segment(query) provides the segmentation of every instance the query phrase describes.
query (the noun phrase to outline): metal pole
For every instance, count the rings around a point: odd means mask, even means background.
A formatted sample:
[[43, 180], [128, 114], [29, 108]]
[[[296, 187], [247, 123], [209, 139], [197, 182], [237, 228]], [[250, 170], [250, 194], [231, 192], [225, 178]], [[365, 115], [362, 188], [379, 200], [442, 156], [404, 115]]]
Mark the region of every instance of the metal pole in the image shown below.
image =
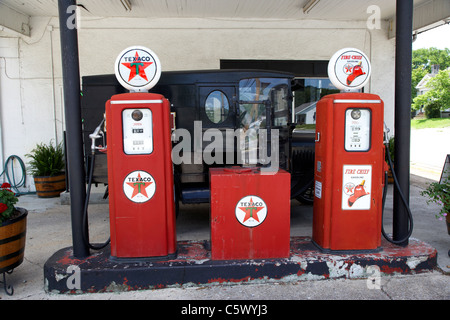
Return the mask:
[[[406, 237], [408, 232], [408, 215], [407, 210], [403, 204], [399, 193], [402, 192], [407, 202], [409, 203], [410, 193], [410, 127], [411, 105], [411, 80], [412, 44], [413, 0], [397, 0], [396, 7], [396, 46], [395, 69], [395, 150], [394, 154], [395, 160], [395, 167], [394, 169], [398, 179], [400, 190], [395, 187], [394, 192], [393, 231], [393, 240], [398, 241]], [[408, 246], [408, 239], [399, 245]]]
[[85, 175], [83, 161], [83, 151], [81, 122], [80, 101], [80, 79], [78, 49], [78, 42], [76, 24], [76, 0], [58, 0], [60, 30], [64, 96], [65, 113], [65, 117], [67, 136], [67, 151], [69, 182], [71, 212], [73, 253], [76, 258], [82, 258], [89, 255], [89, 249], [83, 238], [83, 218], [84, 204], [86, 196], [85, 183]]

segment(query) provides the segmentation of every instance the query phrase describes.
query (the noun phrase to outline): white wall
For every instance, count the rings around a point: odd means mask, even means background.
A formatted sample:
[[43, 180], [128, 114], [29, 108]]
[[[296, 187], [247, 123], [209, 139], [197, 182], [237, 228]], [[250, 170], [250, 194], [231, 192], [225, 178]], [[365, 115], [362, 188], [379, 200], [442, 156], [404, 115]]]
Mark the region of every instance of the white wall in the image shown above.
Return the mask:
[[[262, 59], [327, 60], [338, 50], [345, 47], [355, 47], [364, 51], [372, 60], [373, 76], [365, 91], [380, 95], [385, 102], [385, 122], [393, 129], [393, 114], [395, 69], [394, 65], [395, 39], [388, 40], [387, 23], [382, 23], [382, 29], [368, 30], [365, 22], [333, 21], [293, 21], [201, 19], [163, 19], [83, 18], [79, 30], [80, 76], [113, 73], [113, 64], [120, 51], [131, 45], [143, 45], [152, 49], [160, 58], [163, 70], [219, 69], [221, 59]], [[58, 18], [39, 17], [31, 19], [32, 37], [20, 37], [0, 31], [0, 110], [3, 141], [0, 147], [4, 159], [14, 153], [26, 161], [24, 154], [28, 153], [36, 143], [53, 141], [61, 142], [63, 129], [62, 80]]]

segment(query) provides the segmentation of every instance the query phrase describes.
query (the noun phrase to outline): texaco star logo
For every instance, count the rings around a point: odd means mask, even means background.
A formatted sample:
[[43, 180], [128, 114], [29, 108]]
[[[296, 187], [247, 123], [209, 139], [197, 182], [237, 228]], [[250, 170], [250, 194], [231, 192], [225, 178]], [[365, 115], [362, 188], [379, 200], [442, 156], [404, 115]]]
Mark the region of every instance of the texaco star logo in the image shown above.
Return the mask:
[[130, 47], [121, 52], [117, 58], [115, 64], [115, 71], [116, 77], [122, 86], [133, 91], [146, 91], [152, 88], [158, 82], [161, 75], [161, 67], [159, 59], [154, 52], [147, 48], [139, 46], [133, 46], [135, 47]]
[[129, 58], [125, 57], [124, 59], [131, 62], [122, 62], [121, 64], [131, 70], [130, 71], [128, 81], [129, 82], [138, 76], [147, 81], [149, 81], [145, 70], [154, 63], [152, 62], [148, 62], [150, 61], [150, 57], [140, 57], [137, 50], [136, 50], [134, 58]]
[[236, 206], [235, 213], [237, 220], [243, 225], [250, 228], [258, 226], [266, 219], [267, 213], [267, 206], [263, 200], [257, 196], [252, 195], [241, 198], [243, 199], [239, 200]]
[[141, 203], [145, 202], [149, 200], [154, 196], [156, 189], [156, 184], [154, 178], [148, 173], [144, 171], [134, 171], [127, 175], [123, 183], [123, 190], [127, 198], [132, 201], [137, 203]]

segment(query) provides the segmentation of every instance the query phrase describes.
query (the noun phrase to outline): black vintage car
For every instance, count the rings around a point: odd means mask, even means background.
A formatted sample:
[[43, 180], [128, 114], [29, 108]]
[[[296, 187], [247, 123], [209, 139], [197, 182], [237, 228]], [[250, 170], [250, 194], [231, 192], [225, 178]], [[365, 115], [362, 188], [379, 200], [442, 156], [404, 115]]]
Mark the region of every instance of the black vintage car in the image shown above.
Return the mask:
[[[252, 149], [261, 149], [261, 145], [255, 144], [263, 130], [269, 134], [276, 128], [279, 134], [279, 167], [291, 173], [291, 197], [308, 204], [312, 203], [313, 197], [312, 193], [314, 162], [314, 131], [296, 130], [292, 112], [292, 87], [295, 83], [293, 75], [289, 73], [253, 70], [203, 70], [201, 71], [179, 71], [163, 72], [159, 82], [150, 92], [162, 94], [170, 101], [176, 129], [183, 129], [194, 137], [191, 141], [192, 149], [195, 139], [194, 135], [201, 136], [209, 129], [219, 130], [223, 135], [223, 147], [213, 150], [212, 155], [215, 160], [222, 159], [224, 161], [184, 161], [174, 164], [174, 176], [177, 200], [186, 203], [201, 203], [209, 201], [209, 168], [216, 166], [248, 165], [269, 166], [258, 157], [252, 159]], [[112, 95], [127, 92], [118, 82], [114, 75], [83, 76], [82, 83], [82, 112], [86, 167], [88, 172], [91, 154], [91, 141], [89, 136], [102, 121], [106, 102]], [[108, 183], [106, 154], [96, 151], [96, 158], [92, 183]], [[174, 132], [172, 139], [174, 148], [183, 140]], [[239, 135], [251, 131], [250, 138], [238, 140]], [[226, 131], [235, 133], [232, 141], [227, 140]], [[202, 151], [212, 142], [203, 138]], [[95, 141], [97, 145], [107, 143], [100, 140]], [[269, 135], [267, 150], [271, 150]], [[238, 147], [245, 151], [239, 153]]]

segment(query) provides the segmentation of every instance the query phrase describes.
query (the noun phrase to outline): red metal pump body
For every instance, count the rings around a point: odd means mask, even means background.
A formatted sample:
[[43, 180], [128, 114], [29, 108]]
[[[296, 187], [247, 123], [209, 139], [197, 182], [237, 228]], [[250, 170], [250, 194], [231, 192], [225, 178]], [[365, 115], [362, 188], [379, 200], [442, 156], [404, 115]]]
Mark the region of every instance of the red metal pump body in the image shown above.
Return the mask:
[[385, 166], [383, 135], [384, 104], [378, 95], [359, 93], [341, 93], [326, 96], [317, 103], [316, 116], [315, 172], [315, 188], [313, 226], [313, 240], [320, 248], [330, 251], [375, 250], [381, 246], [383, 174]]
[[171, 145], [170, 108], [169, 101], [159, 94], [143, 93], [127, 93], [113, 96], [106, 104], [107, 148], [110, 219], [111, 257], [121, 259], [147, 258], [156, 259], [167, 259], [176, 256], [176, 244], [173, 172], [171, 157]]

